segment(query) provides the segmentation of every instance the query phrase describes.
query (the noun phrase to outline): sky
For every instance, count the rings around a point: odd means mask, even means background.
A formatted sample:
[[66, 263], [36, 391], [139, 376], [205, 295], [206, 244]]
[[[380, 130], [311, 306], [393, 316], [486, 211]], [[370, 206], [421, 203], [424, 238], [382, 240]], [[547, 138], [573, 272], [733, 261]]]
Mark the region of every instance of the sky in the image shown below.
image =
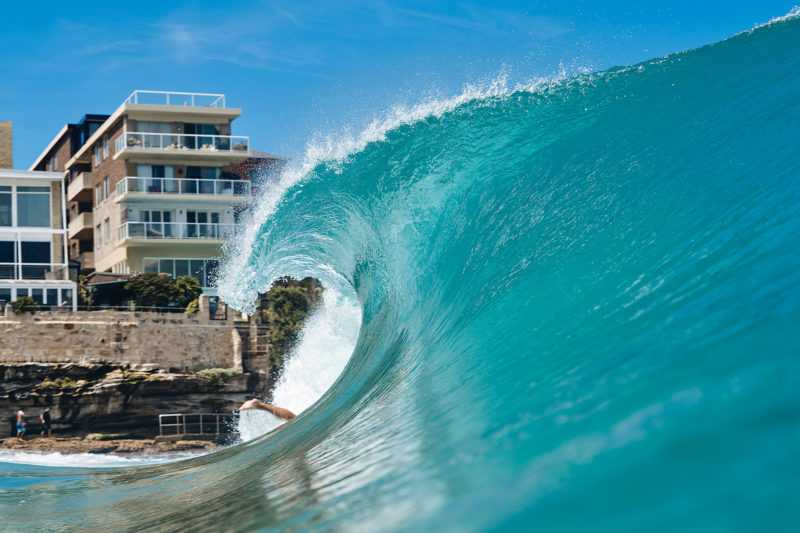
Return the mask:
[[396, 107], [459, 94], [467, 84], [486, 84], [504, 74], [513, 82], [628, 64], [715, 42], [789, 12], [799, 0], [746, 2], [728, 1], [630, 2], [585, 0], [465, 2], [321, 1], [203, 1], [67, 2], [35, 1], [3, 6], [4, 26], [0, 36], [0, 120], [14, 121], [14, 168], [27, 169], [65, 123], [78, 121], [86, 113], [110, 114], [135, 90], [225, 93], [227, 106], [242, 108], [242, 116], [233, 122], [233, 135], [249, 135], [252, 148], [301, 159], [309, 139], [354, 132]]

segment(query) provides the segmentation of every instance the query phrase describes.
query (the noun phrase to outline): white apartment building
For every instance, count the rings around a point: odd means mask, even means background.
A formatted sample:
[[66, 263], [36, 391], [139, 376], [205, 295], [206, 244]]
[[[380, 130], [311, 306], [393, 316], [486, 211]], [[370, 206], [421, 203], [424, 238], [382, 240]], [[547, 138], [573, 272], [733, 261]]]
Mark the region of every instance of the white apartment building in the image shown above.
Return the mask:
[[77, 288], [75, 283], [69, 280], [67, 254], [67, 237], [64, 194], [64, 174], [59, 172], [29, 171], [0, 169], [0, 300], [11, 302], [22, 296], [30, 296], [42, 306], [68, 306], [73, 310], [77, 310]]

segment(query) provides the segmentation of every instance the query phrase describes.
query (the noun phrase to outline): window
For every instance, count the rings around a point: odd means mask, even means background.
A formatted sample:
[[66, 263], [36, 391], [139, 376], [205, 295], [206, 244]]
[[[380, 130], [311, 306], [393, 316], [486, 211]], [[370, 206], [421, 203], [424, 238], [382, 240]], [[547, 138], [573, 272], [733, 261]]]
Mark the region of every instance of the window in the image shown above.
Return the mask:
[[51, 223], [50, 218], [50, 187], [17, 186], [17, 226], [40, 227], [50, 227]]
[[103, 139], [103, 157], [104, 159], [108, 157], [109, 157], [109, 139], [106, 135]]
[[197, 182], [188, 182], [186, 187], [192, 189], [187, 191], [191, 193], [215, 194], [215, 183], [211, 180], [216, 180], [220, 178], [221, 173], [221, 169], [217, 167], [209, 167], [187, 166], [186, 171], [186, 178], [201, 180]]
[[103, 181], [103, 200], [104, 200], [108, 199], [109, 195], [109, 177], [105, 177]]
[[0, 226], [12, 226], [12, 191], [11, 186], [0, 186]]
[[62, 303], [64, 305], [72, 306], [72, 299], [73, 289], [61, 289], [61, 293]]
[[136, 132], [155, 133], [172, 133], [172, 123], [159, 122], [137, 121]]
[[36, 264], [50, 264], [50, 242], [38, 242], [34, 241], [30, 242], [24, 241], [20, 243], [21, 259], [21, 263]]
[[57, 152], [54, 156], [53, 161], [53, 170], [57, 171], [58, 169], [59, 164], [58, 159], [58, 154]]
[[101, 240], [101, 226], [98, 224], [95, 228], [95, 249], [99, 249], [102, 243]]
[[[174, 178], [174, 166], [170, 165], [161, 165], [139, 164], [137, 167], [137, 174], [141, 179], [138, 180], [139, 189], [146, 192], [179, 192], [177, 189], [177, 183], [171, 179]], [[166, 180], [161, 178], [170, 178]]]
[[103, 223], [103, 229], [104, 243], [108, 243], [110, 239], [110, 219], [106, 218]]
[[139, 211], [139, 218], [141, 222], [171, 222], [171, 211], [151, 210], [143, 209]]
[[[7, 263], [12, 263], [16, 262], [16, 245], [15, 241], [0, 241], [0, 264]], [[7, 268], [7, 264], [0, 267], [0, 279], [6, 279], [10, 276], [4, 274], [11, 274], [11, 270]]]
[[100, 184], [99, 184], [95, 186], [95, 206], [99, 206], [102, 200], [101, 193], [101, 188]]
[[142, 148], [165, 148], [174, 145], [177, 147], [181, 144], [180, 140], [180, 136], [169, 135], [172, 131], [172, 123], [137, 121], [136, 131], [146, 133], [140, 136], [142, 140]]
[[218, 261], [211, 259], [157, 258], [144, 258], [143, 265], [144, 272], [153, 272], [169, 274], [171, 277], [176, 278], [183, 275], [191, 275], [196, 278], [203, 287], [212, 287], [216, 277], [216, 273], [218, 266]]
[[99, 166], [101, 162], [101, 149], [100, 145], [96, 145], [95, 148], [95, 154], [94, 161], [95, 167]]
[[186, 178], [203, 179], [220, 179], [221, 169], [217, 167], [209, 167], [187, 166], [186, 171]]

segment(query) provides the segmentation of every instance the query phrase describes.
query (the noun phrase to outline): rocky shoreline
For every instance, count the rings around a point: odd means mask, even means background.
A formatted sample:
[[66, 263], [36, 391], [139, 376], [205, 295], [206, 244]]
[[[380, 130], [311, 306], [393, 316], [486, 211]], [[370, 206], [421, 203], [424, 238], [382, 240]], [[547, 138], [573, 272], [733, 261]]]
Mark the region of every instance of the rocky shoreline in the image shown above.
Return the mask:
[[156, 365], [119, 365], [108, 363], [74, 364], [44, 363], [0, 363], [0, 437], [15, 436], [15, 413], [20, 409], [24, 410], [30, 436], [38, 436], [40, 428], [39, 415], [46, 406], [52, 406], [52, 428], [55, 435], [83, 435], [91, 432], [145, 437], [159, 433], [159, 415], [167, 413], [218, 413], [224, 416], [225, 433], [230, 432], [236, 409], [246, 400], [263, 393], [268, 387], [267, 374], [243, 373], [234, 369], [207, 369], [191, 372], [160, 368]]
[[28, 437], [22, 442], [18, 442], [16, 437], [0, 439], [0, 450], [11, 450], [42, 453], [49, 453], [56, 452], [64, 454], [90, 453], [95, 454], [155, 454], [175, 452], [211, 452], [224, 447], [209, 441], [193, 440], [163, 441], [154, 439], [142, 438], [110, 438], [106, 435], [90, 434], [85, 436], [69, 437], [44, 437], [36, 436]]

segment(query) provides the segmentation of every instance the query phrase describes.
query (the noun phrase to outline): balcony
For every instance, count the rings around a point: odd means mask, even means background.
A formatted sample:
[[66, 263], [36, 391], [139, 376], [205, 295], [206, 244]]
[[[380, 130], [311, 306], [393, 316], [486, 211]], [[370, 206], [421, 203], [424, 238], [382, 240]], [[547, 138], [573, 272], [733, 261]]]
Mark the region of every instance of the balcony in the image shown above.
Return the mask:
[[70, 222], [69, 221], [67, 234], [70, 239], [76, 238], [79, 239], [89, 239], [92, 237], [93, 223], [93, 212], [85, 212], [80, 214]]
[[249, 146], [249, 137], [239, 136], [163, 133], [130, 132], [126, 130], [115, 141], [115, 158], [147, 157], [149, 159], [173, 159], [177, 157], [182, 159], [205, 160], [228, 162], [242, 161], [250, 157]]
[[127, 222], [118, 227], [118, 238], [120, 242], [128, 240], [136, 241], [141, 240], [150, 243], [154, 241], [195, 240], [220, 241], [230, 239], [234, 233], [235, 224], [166, 222]]
[[80, 253], [77, 260], [78, 260], [81, 266], [81, 270], [94, 270], [94, 253], [90, 251]]
[[0, 263], [0, 280], [67, 280], [65, 265], [58, 263]]
[[238, 180], [175, 178], [125, 177], [116, 184], [116, 202], [129, 201], [137, 199], [148, 200], [162, 199], [167, 200], [205, 200], [218, 201], [232, 200], [236, 202], [249, 200], [252, 195], [252, 184], [248, 181]]
[[[77, 199], [79, 201], [91, 201], [92, 180], [92, 176], [90, 172], [85, 172], [78, 174], [74, 180], [68, 184], [67, 191], [67, 201], [72, 201]], [[78, 198], [79, 194], [83, 197]]]
[[123, 103], [128, 104], [159, 105], [174, 106], [197, 107], [225, 108], [225, 94], [194, 93], [180, 92], [152, 91], [148, 91], [136, 90]]

